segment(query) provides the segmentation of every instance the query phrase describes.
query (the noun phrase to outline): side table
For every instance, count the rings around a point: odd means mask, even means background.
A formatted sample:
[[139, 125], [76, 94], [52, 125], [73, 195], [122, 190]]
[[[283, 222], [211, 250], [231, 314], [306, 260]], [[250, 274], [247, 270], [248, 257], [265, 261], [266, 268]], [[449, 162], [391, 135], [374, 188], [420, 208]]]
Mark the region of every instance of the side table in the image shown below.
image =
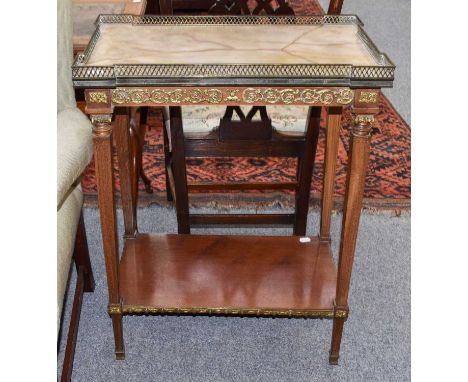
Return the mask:
[[[126, 314], [190, 314], [325, 318], [334, 319], [329, 362], [337, 365], [344, 322], [348, 316], [348, 295], [358, 230], [374, 115], [378, 112], [379, 88], [392, 86], [395, 67], [385, 54], [380, 53], [362, 28], [362, 24], [356, 16], [156, 16], [100, 15], [93, 36], [85, 52], [77, 57], [72, 69], [74, 86], [85, 89], [86, 111], [92, 118], [99, 203], [109, 296], [108, 311], [112, 319], [117, 359], [124, 359], [122, 316]], [[132, 182], [136, 175], [132, 166], [134, 156], [130, 142], [127, 113], [119, 111], [122, 107], [205, 105], [264, 105], [268, 104], [323, 106], [328, 108], [324, 184], [322, 201], [320, 230], [317, 236], [302, 241], [296, 236], [265, 237], [167, 234], [142, 234], [137, 231], [136, 197]], [[350, 104], [354, 115], [338, 266], [334, 266], [330, 242], [330, 227], [337, 151], [342, 109]], [[111, 144], [113, 132], [116, 136], [125, 230], [123, 257], [118, 253]]]

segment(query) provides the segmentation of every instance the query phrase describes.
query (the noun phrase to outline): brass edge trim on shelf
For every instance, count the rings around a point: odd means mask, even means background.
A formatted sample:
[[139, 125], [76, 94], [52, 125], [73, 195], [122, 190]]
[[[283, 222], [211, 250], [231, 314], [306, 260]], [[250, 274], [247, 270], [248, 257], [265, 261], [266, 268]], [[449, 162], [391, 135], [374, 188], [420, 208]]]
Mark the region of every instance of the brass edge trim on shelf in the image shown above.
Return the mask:
[[110, 311], [111, 307], [109, 307], [109, 313], [135, 314], [194, 314], [223, 315], [256, 316], [280, 317], [317, 318], [334, 318], [334, 311], [306, 310], [282, 309], [255, 309], [241, 308], [237, 309], [233, 308], [205, 308], [201, 307], [181, 308], [173, 308], [146, 306], [124, 306], [121, 308], [113, 307], [112, 313]]
[[207, 88], [179, 88], [168, 90], [161, 88], [152, 89], [124, 88], [120, 88], [112, 90], [112, 102], [119, 105], [124, 104], [140, 104], [144, 103], [165, 104], [217, 104], [235, 102], [243, 102], [249, 104], [259, 102], [269, 104], [300, 104], [311, 105], [315, 104], [328, 105], [334, 103], [345, 105], [352, 103], [354, 95], [353, 90], [346, 88], [314, 89], [315, 88], [271, 88], [249, 87], [241, 91], [237, 89]]

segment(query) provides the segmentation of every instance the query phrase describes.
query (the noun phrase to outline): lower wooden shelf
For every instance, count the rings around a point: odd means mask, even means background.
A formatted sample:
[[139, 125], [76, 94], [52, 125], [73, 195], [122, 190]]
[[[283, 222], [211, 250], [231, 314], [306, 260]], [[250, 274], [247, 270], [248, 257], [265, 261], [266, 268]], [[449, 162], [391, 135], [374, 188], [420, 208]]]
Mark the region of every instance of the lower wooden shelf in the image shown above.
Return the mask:
[[127, 314], [201, 314], [302, 317], [333, 317], [333, 305], [336, 287], [336, 271], [329, 243], [319, 243], [319, 239], [313, 236], [309, 242], [301, 243], [298, 236], [243, 236], [209, 235], [139, 234], [136, 238], [126, 239], [124, 253], [120, 263], [120, 294], [122, 298], [122, 313]]

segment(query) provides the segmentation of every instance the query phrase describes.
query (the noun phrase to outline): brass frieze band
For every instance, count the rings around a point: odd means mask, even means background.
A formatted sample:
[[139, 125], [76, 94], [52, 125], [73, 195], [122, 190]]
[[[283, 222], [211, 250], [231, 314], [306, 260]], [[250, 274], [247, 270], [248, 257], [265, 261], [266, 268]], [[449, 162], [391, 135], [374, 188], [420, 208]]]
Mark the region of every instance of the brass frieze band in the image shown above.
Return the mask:
[[376, 103], [378, 94], [377, 92], [372, 92], [362, 91], [359, 95], [359, 97], [358, 102], [363, 103]]
[[192, 104], [198, 104], [202, 103], [217, 104], [221, 103], [223, 99], [223, 93], [218, 89], [192, 89], [176, 89], [172, 90], [158, 89], [151, 90], [147, 89], [117, 89], [112, 91], [112, 101], [116, 104], [134, 103], [137, 104], [145, 103], [164, 104], [181, 104], [185, 103]]
[[98, 115], [90, 115], [92, 124], [93, 122], [92, 132], [94, 137], [99, 138], [106, 138], [110, 136], [112, 128], [111, 122], [112, 120], [112, 114], [100, 114]]
[[350, 104], [353, 100], [353, 91], [345, 88], [335, 89], [280, 89], [268, 88], [264, 89], [260, 88], [248, 88], [243, 91], [243, 101], [250, 103], [258, 102], [257, 101], [274, 104], [293, 104], [297, 103], [310, 104], [319, 104], [330, 105], [331, 103], [335, 103], [343, 105]]
[[107, 103], [108, 101], [107, 94], [103, 92], [89, 92], [88, 94], [89, 98], [89, 102], [96, 103]]
[[132, 104], [182, 105], [201, 104], [261, 104], [266, 105], [270, 104], [283, 105], [293, 104], [298, 105], [346, 105], [353, 102], [354, 93], [353, 90], [346, 88], [272, 88], [250, 87], [248, 88], [144, 88], [140, 89], [136, 88], [123, 88], [112, 90], [112, 102], [117, 105]]
[[213, 315], [225, 315], [267, 317], [280, 317], [303, 318], [334, 318], [334, 311], [306, 310], [292, 310], [270, 309], [245, 309], [241, 308], [237, 309], [233, 308], [204, 308], [200, 307], [182, 308], [171, 308], [147, 306], [123, 306], [120, 311], [124, 314], [139, 314], [143, 315], [156, 314], [162, 315], [167, 314], [190, 314]]

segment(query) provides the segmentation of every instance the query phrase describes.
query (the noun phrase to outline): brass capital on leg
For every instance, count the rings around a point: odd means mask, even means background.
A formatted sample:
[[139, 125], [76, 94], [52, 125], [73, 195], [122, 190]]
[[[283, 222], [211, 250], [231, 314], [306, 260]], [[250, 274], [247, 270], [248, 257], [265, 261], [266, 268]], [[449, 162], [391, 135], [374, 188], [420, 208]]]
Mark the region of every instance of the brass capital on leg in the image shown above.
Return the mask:
[[354, 124], [352, 128], [352, 133], [353, 137], [358, 138], [370, 138], [371, 133], [374, 122], [374, 115], [365, 115], [359, 114], [354, 116]]
[[90, 114], [91, 121], [93, 125], [93, 136], [97, 138], [106, 138], [110, 136], [112, 129], [112, 124], [111, 126], [112, 118], [112, 114]]

